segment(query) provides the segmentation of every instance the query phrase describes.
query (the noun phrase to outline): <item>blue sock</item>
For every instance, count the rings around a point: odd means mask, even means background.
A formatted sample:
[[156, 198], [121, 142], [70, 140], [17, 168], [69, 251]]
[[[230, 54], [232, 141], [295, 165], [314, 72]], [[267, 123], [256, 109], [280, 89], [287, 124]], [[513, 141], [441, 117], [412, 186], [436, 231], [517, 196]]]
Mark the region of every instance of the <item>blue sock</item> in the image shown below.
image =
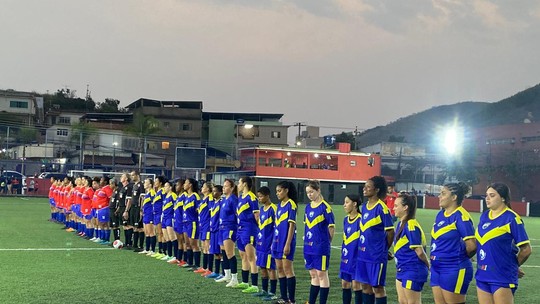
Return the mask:
[[105, 241], [109, 241], [108, 242], [110, 241], [111, 230], [109, 229], [110, 230], [106, 230]]

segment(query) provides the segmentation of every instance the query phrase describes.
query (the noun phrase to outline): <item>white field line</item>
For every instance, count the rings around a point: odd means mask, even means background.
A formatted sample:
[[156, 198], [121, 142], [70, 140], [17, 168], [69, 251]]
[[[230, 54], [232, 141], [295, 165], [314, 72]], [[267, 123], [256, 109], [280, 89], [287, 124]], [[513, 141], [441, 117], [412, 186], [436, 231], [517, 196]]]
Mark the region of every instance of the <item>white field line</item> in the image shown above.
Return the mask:
[[0, 248], [0, 251], [86, 251], [105, 250], [111, 250], [115, 248]]

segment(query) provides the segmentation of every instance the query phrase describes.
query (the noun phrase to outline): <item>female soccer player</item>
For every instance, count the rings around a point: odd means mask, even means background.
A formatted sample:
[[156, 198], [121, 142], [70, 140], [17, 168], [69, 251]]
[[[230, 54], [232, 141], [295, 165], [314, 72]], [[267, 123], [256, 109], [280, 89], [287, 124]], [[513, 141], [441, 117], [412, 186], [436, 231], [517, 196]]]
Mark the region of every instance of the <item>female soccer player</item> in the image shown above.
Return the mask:
[[185, 243], [184, 234], [183, 213], [183, 209], [184, 201], [186, 197], [186, 193], [183, 187], [185, 180], [180, 178], [176, 183], [175, 188], [177, 194], [177, 198], [174, 207], [174, 214], [173, 218], [174, 222], [174, 229], [178, 243], [177, 254], [176, 256], [179, 267], [187, 264], [184, 259], [184, 253], [186, 248]]
[[202, 185], [201, 192], [203, 194], [203, 198], [201, 202], [197, 208], [198, 218], [199, 234], [199, 238], [202, 244], [202, 250], [203, 260], [202, 267], [194, 272], [199, 273], [203, 276], [208, 275], [212, 273], [209, 269], [209, 264], [214, 261], [209, 253], [210, 239], [210, 209], [214, 204], [214, 199], [212, 193], [213, 184], [208, 182], [207, 182]]
[[238, 285], [237, 272], [237, 260], [234, 251], [237, 232], [237, 224], [236, 207], [238, 203], [237, 190], [236, 186], [233, 180], [229, 179], [225, 179], [223, 186], [223, 193], [225, 196], [221, 202], [219, 220], [220, 224], [219, 225], [220, 241], [223, 245], [222, 255], [223, 257], [223, 269], [225, 274], [223, 278], [216, 278], [216, 282], [228, 282], [227, 286], [232, 287]]
[[[221, 202], [221, 197], [223, 193], [223, 189], [221, 185], [214, 185], [212, 189], [212, 193], [214, 200], [210, 206], [210, 222], [209, 227], [210, 231], [209, 254], [213, 255], [212, 259], [214, 259], [215, 265], [214, 271], [210, 274], [206, 276], [207, 278], [216, 279], [220, 276], [220, 269], [222, 256], [221, 255], [221, 247], [219, 243], [219, 227], [220, 223], [219, 218]], [[209, 265], [209, 270], [212, 271], [212, 263], [210, 260]]]
[[[262, 290], [254, 295], [269, 300], [275, 295], [276, 291], [277, 283], [276, 266], [275, 261], [271, 254], [271, 247], [273, 239], [275, 227], [275, 218], [277, 206], [270, 201], [270, 189], [264, 185], [257, 192], [257, 196], [258, 200], [263, 206], [260, 207], [259, 223], [256, 244], [256, 265], [260, 268], [262, 283]], [[270, 291], [269, 288], [269, 281], [270, 283]]]
[[461, 205], [465, 195], [469, 192], [469, 186], [464, 183], [447, 183], [441, 190], [439, 197], [439, 204], [442, 209], [437, 214], [431, 233], [431, 250], [430, 254], [431, 264], [431, 278], [430, 283], [432, 288], [434, 299], [436, 304], [457, 303], [465, 303], [468, 286], [472, 279], [473, 273], [472, 264], [470, 259], [476, 252], [476, 241], [474, 237], [474, 230], [473, 223], [469, 214]]
[[356, 271], [354, 279], [362, 284], [364, 304], [373, 304], [377, 298], [377, 304], [387, 304], [387, 299], [385, 287], [388, 250], [393, 241], [394, 233], [394, 229], [390, 212], [382, 200], [386, 197], [387, 187], [385, 179], [381, 176], [374, 176], [367, 181], [363, 189], [363, 196], [368, 199], [367, 203], [362, 205], [362, 216], [360, 224], [361, 232]]
[[153, 223], [157, 237], [158, 247], [158, 252], [156, 252], [150, 256], [159, 259], [163, 258], [165, 255], [164, 253], [162, 225], [161, 220], [163, 208], [163, 200], [165, 196], [163, 187], [167, 180], [164, 176], [157, 176], [154, 182], [154, 189], [157, 190], [152, 203], [153, 207], [153, 213], [154, 217], [153, 219]]
[[94, 190], [92, 187], [92, 178], [85, 176], [83, 179], [83, 186], [84, 184], [83, 194], [81, 198], [81, 211], [83, 218], [84, 222], [83, 227], [83, 232], [79, 234], [81, 237], [85, 237], [85, 236], [90, 234], [89, 231], [92, 226], [90, 222], [92, 218], [91, 211], [92, 199], [94, 195]]
[[276, 187], [276, 193], [277, 197], [280, 202], [277, 207], [276, 214], [276, 221], [272, 251], [272, 257], [275, 259], [278, 273], [281, 298], [275, 303], [295, 303], [295, 298], [296, 280], [293, 263], [296, 246], [296, 237], [297, 193], [296, 188], [292, 182], [286, 181], [281, 181]]
[[153, 223], [154, 218], [153, 213], [153, 205], [152, 203], [156, 194], [153, 184], [153, 180], [149, 178], [145, 179], [143, 186], [145, 191], [145, 192], [141, 208], [143, 222], [143, 226], [145, 231], [145, 250], [140, 253], [149, 256], [153, 255], [155, 251], [156, 241], [155, 229]]
[[176, 238], [176, 234], [174, 230], [173, 225], [174, 204], [177, 200], [177, 196], [173, 189], [172, 183], [167, 181], [164, 185], [163, 190], [165, 197], [163, 200], [162, 215], [162, 231], [164, 240], [164, 244], [167, 252], [165, 256], [161, 260], [165, 261], [172, 264], [176, 264], [177, 260], [176, 257], [178, 253], [178, 242]]
[[198, 230], [198, 219], [197, 208], [200, 203], [200, 197], [198, 193], [198, 184], [196, 180], [192, 178], [187, 178], [184, 184], [184, 189], [186, 192], [186, 198], [183, 207], [184, 235], [191, 248], [188, 252], [188, 264], [194, 266], [188, 269], [189, 270], [194, 271], [200, 268], [200, 248], [198, 242], [199, 237]]
[[331, 206], [325, 201], [321, 193], [320, 186], [320, 182], [316, 180], [311, 180], [307, 182], [306, 193], [310, 203], [306, 206], [304, 218], [305, 227], [304, 230], [304, 254], [305, 266], [309, 271], [311, 279], [311, 283], [309, 299], [309, 304], [315, 304], [320, 291], [321, 294], [319, 304], [326, 304], [328, 297], [330, 287], [330, 283], [328, 275], [328, 269], [330, 257], [331, 244], [335, 229], [335, 221]]
[[510, 209], [510, 191], [507, 185], [500, 183], [492, 183], [486, 191], [486, 205], [490, 209], [481, 215], [475, 235], [478, 244], [477, 249], [477, 270], [475, 276], [477, 288], [478, 300], [480, 304], [491, 304], [514, 303], [513, 295], [518, 285], [518, 278], [525, 274], [518, 268], [527, 260], [531, 253], [530, 241], [525, 230], [524, 224], [520, 216]]
[[400, 194], [396, 200], [394, 206], [395, 216], [399, 219], [394, 241], [394, 249], [397, 272], [396, 275], [396, 287], [399, 303], [408, 304], [421, 304], [421, 292], [424, 284], [427, 280], [428, 275], [429, 263], [425, 251], [426, 241], [424, 233], [421, 227], [415, 218], [416, 210], [416, 203], [415, 199], [407, 194]]
[[[238, 183], [238, 190], [242, 193], [238, 199], [237, 212], [238, 220], [237, 245], [242, 261], [242, 282], [235, 288], [244, 289], [243, 293], [256, 293], [259, 291], [258, 286], [258, 271], [255, 259], [256, 258], [255, 249], [255, 239], [257, 232], [257, 224], [259, 220], [259, 209], [257, 197], [252, 191], [253, 185], [253, 179], [249, 177], [241, 177]], [[251, 270], [251, 280], [252, 286], [249, 286], [249, 274]]]
[[360, 234], [360, 218], [361, 220], [360, 207], [361, 203], [359, 195], [355, 194], [348, 194], [344, 200], [344, 209], [347, 214], [343, 222], [343, 240], [341, 254], [340, 272], [339, 276], [342, 281], [342, 294], [343, 304], [351, 304], [352, 298], [352, 289], [355, 293], [355, 303], [362, 303], [362, 288], [361, 284], [353, 279], [356, 269], [356, 261], [358, 254], [358, 245]]

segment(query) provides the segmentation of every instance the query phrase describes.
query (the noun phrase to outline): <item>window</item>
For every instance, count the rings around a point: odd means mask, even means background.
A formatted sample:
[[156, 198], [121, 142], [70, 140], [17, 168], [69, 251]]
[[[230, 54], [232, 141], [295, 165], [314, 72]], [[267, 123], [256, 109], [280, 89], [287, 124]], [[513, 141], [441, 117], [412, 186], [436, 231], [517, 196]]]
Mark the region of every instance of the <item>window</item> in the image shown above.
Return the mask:
[[68, 129], [57, 129], [57, 136], [61, 136], [66, 137], [68, 136]]
[[500, 139], [491, 139], [486, 142], [486, 144], [492, 145], [507, 144], [514, 144], [515, 142], [515, 138], [502, 138]]
[[531, 136], [529, 137], [522, 137], [522, 142], [540, 141], [540, 136]]
[[180, 131], [191, 131], [192, 129], [192, 125], [189, 123], [180, 123], [179, 128]]
[[10, 101], [10, 107], [13, 108], [28, 108], [28, 102], [26, 101]]
[[59, 117], [58, 122], [60, 124], [65, 124], [69, 125], [71, 123], [70, 121], [70, 117]]
[[278, 138], [282, 137], [280, 135], [281, 132], [277, 131], [272, 131], [271, 134], [271, 138]]
[[170, 124], [170, 123], [166, 121], [167, 122], [163, 122], [163, 127], [167, 129], [169, 128]]

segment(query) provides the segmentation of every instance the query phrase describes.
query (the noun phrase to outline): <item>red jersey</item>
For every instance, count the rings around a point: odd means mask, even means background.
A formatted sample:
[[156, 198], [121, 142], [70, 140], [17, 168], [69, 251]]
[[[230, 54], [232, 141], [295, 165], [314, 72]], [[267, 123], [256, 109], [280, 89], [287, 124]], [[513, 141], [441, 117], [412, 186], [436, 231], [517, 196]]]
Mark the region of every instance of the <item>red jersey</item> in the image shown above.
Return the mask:
[[90, 214], [92, 206], [92, 199], [94, 195], [94, 191], [93, 188], [89, 187], [85, 188], [83, 193], [82, 198], [81, 210], [84, 215], [86, 215]]
[[385, 199], [385, 202], [387, 206], [390, 211], [390, 213], [392, 216], [396, 216], [395, 215], [394, 209], [395, 201], [399, 195], [398, 193], [394, 191], [395, 192], [388, 193]]
[[108, 206], [109, 205], [109, 201], [111, 197], [113, 192], [110, 186], [108, 185], [107, 185], [103, 187], [96, 191], [97, 200], [97, 208], [100, 209]]

